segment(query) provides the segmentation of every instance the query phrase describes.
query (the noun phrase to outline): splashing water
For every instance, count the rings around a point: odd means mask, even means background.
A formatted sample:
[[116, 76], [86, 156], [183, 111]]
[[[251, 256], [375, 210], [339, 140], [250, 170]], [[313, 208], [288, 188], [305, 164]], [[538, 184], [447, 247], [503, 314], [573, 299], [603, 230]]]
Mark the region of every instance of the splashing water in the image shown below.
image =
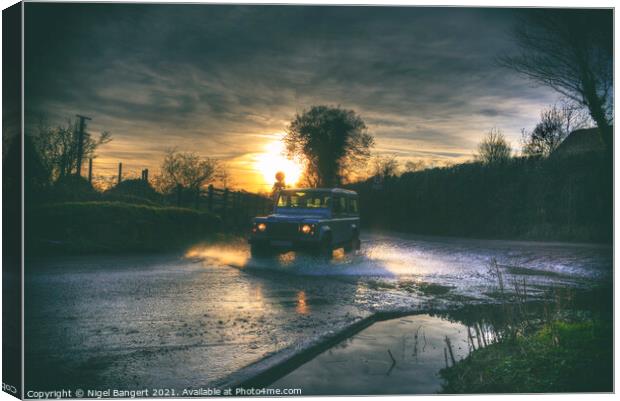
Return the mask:
[[185, 255], [189, 258], [201, 259], [203, 263], [225, 267], [232, 267], [249, 272], [272, 272], [300, 276], [332, 276], [355, 277], [368, 279], [421, 281], [456, 288], [463, 294], [475, 295], [494, 281], [489, 275], [488, 266], [495, 259], [505, 272], [526, 277], [528, 284], [547, 286], [552, 285], [568, 285], [603, 277], [610, 273], [611, 259], [611, 250], [604, 247], [578, 245], [503, 241], [466, 240], [453, 238], [423, 237], [389, 234], [372, 234], [363, 238], [362, 250], [354, 253], [346, 253], [341, 249], [335, 250], [330, 260], [295, 251], [283, 253], [270, 258], [252, 258], [247, 244], [239, 242], [231, 245], [207, 245], [195, 247]]
[[498, 241], [483, 241], [465, 240], [458, 242], [453, 239], [432, 238], [418, 239], [404, 239], [382, 236], [372, 236], [364, 241], [363, 250], [353, 253], [346, 253], [341, 249], [334, 250], [332, 260], [327, 260], [300, 252], [286, 252], [270, 258], [251, 258], [248, 246], [243, 243], [228, 245], [203, 245], [194, 247], [186, 253], [186, 257], [192, 259], [201, 259], [208, 263], [245, 269], [261, 269], [300, 275], [339, 275], [396, 277], [401, 276], [458, 276], [487, 275], [487, 266], [494, 259], [504, 267], [525, 271], [533, 275], [551, 274], [594, 278], [606, 273], [611, 263], [611, 250], [604, 248], [553, 244]]
[[219, 266], [244, 267], [250, 258], [250, 254], [248, 250], [238, 245], [198, 245], [189, 249], [185, 254], [186, 259], [204, 260]]

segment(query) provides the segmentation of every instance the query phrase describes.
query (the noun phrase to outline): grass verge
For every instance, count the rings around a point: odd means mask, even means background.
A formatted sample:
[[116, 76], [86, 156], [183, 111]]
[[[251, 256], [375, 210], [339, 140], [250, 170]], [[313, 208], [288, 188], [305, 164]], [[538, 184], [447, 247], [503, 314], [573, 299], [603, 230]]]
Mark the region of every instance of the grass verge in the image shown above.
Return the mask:
[[502, 341], [474, 351], [466, 358], [447, 368], [441, 370], [440, 374], [445, 382], [441, 393], [453, 394], [482, 393], [548, 393], [571, 392], [613, 392], [613, 343], [611, 322], [600, 320], [590, 320], [578, 322], [557, 321], [549, 322], [533, 333], [506, 341]]

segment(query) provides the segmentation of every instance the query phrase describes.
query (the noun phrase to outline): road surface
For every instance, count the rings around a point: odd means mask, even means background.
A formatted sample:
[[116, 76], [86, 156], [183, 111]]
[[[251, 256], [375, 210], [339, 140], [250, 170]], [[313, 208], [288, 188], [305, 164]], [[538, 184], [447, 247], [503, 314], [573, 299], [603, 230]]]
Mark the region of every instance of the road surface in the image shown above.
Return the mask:
[[612, 267], [612, 248], [608, 246], [475, 240], [412, 236], [390, 233], [374, 233], [363, 236], [362, 250], [352, 255], [336, 251], [332, 261], [324, 261], [291, 252], [274, 259], [252, 260], [246, 243], [196, 246], [183, 255], [78, 257], [28, 262], [26, 276], [26, 391], [61, 388], [104, 389], [173, 388], [178, 393], [184, 389], [223, 383], [257, 361], [284, 352], [293, 353], [378, 311], [419, 311], [474, 302], [496, 302], [497, 278], [490, 266], [497, 261], [509, 289], [512, 277], [525, 278], [531, 298], [550, 286], [589, 286], [610, 278]]

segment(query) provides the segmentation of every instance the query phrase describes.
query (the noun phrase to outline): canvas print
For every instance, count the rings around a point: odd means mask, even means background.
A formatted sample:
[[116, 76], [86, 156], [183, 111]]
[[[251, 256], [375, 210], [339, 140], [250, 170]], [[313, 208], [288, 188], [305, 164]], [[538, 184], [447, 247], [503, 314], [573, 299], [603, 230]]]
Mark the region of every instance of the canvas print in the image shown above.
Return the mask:
[[146, 398], [517, 393], [613, 393], [613, 9], [229, 4], [65, 3], [27, 1], [3, 10], [3, 391], [19, 398]]

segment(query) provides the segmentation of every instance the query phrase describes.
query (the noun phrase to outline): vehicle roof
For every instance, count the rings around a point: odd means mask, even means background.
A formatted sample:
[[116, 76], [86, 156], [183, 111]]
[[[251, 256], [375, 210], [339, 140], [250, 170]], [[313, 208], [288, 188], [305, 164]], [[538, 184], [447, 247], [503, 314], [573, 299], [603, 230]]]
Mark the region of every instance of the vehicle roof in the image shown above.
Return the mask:
[[294, 192], [298, 191], [311, 192], [327, 192], [339, 194], [356, 195], [358, 193], [354, 191], [341, 188], [288, 188], [281, 191], [286, 192]]

